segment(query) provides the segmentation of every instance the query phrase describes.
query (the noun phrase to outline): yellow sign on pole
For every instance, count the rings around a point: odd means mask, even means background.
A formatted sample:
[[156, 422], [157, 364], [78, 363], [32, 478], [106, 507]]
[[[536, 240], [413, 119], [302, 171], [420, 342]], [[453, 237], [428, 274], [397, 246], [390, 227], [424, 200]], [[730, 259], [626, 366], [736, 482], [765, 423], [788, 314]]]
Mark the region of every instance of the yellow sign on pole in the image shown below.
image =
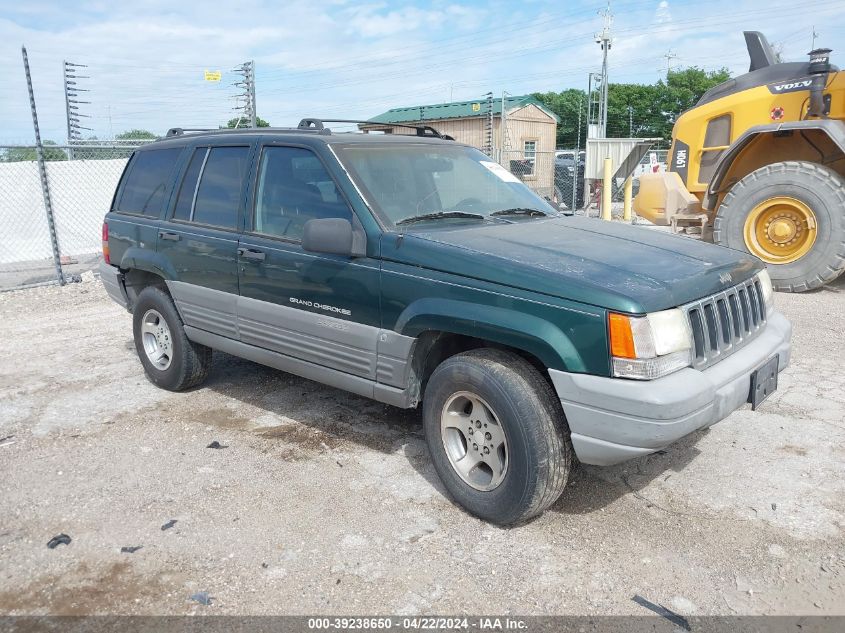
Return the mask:
[[204, 77], [205, 81], [217, 82], [221, 81], [222, 75], [222, 71], [213, 71], [205, 70]]

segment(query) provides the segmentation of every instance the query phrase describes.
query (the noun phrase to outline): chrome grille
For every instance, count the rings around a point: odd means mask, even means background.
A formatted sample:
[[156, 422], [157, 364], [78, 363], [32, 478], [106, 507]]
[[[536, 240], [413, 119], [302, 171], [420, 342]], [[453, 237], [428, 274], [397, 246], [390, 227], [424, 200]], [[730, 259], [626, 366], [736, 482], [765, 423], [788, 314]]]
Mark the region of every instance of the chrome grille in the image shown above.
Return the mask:
[[693, 368], [702, 369], [729, 355], [757, 336], [765, 325], [766, 311], [759, 279], [755, 277], [724, 291], [683, 306], [688, 318], [693, 337]]

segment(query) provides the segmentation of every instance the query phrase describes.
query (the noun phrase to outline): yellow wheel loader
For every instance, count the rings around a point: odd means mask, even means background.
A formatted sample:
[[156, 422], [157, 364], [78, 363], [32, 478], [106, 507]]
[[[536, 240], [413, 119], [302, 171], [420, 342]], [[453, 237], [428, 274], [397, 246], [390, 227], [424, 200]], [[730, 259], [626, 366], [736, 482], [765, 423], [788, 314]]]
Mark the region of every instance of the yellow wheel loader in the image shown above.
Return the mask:
[[808, 62], [776, 63], [771, 47], [760, 32], [744, 32], [751, 62], [749, 72], [712, 88], [703, 95], [695, 107], [683, 113], [674, 124], [667, 173], [642, 175], [634, 209], [639, 215], [656, 224], [754, 254], [767, 263], [774, 286], [778, 290], [798, 292], [816, 288], [838, 277], [845, 269], [845, 74], [829, 63], [830, 48], [811, 51]]

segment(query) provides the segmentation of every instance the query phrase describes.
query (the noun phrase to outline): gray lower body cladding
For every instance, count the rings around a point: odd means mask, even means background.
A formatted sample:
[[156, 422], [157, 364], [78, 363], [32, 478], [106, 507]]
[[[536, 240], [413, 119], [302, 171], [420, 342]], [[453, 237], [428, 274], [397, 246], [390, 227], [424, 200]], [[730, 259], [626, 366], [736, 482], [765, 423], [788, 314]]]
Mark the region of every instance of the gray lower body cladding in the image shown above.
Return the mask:
[[99, 267], [99, 274], [105, 290], [111, 299], [123, 307], [128, 310], [130, 306], [130, 302], [125, 289], [123, 274], [120, 271], [118, 267], [107, 264], [105, 261], [101, 261]]
[[597, 465], [609, 465], [654, 452], [692, 432], [719, 422], [748, 401], [751, 374], [773, 356], [778, 355], [778, 370], [782, 371], [789, 363], [791, 325], [781, 314], [773, 312], [761, 334], [737, 352], [704, 370], [684, 369], [659, 379], [650, 381], [637, 381], [563, 372], [550, 370], [550, 375], [562, 404], [572, 435], [572, 443], [580, 462]]
[[415, 339], [375, 327], [288, 306], [249, 298], [178, 281], [168, 281], [167, 285], [185, 325], [186, 333], [191, 340], [247, 359], [401, 407], [415, 406], [416, 402], [409, 390], [411, 358]]

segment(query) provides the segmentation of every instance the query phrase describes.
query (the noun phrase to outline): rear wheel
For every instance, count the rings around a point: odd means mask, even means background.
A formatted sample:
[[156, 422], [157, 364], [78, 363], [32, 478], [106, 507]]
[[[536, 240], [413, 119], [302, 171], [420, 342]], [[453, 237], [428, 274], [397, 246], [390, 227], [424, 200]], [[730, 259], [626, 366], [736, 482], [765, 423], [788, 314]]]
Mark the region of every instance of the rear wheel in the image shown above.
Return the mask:
[[147, 376], [157, 386], [173, 391], [181, 391], [200, 384], [207, 376], [211, 365], [212, 353], [211, 348], [191, 342], [185, 334], [183, 324], [169, 295], [159, 288], [151, 286], [144, 289], [139, 295], [133, 310], [133, 330], [136, 349]]
[[558, 499], [566, 484], [572, 460], [572, 448], [562, 408], [552, 388], [533, 366], [517, 355], [500, 350], [480, 349], [456, 355], [444, 361], [433, 373], [426, 388], [423, 406], [424, 429], [434, 467], [453, 499], [471, 513], [483, 519], [500, 524], [512, 524], [537, 516]]
[[774, 287], [778, 290], [799, 292], [818, 287], [838, 277], [845, 269], [845, 180], [829, 168], [814, 163], [799, 161], [787, 161], [766, 166], [751, 173], [733, 185], [720, 206], [713, 225], [713, 238], [716, 243], [749, 252], [767, 263]]

